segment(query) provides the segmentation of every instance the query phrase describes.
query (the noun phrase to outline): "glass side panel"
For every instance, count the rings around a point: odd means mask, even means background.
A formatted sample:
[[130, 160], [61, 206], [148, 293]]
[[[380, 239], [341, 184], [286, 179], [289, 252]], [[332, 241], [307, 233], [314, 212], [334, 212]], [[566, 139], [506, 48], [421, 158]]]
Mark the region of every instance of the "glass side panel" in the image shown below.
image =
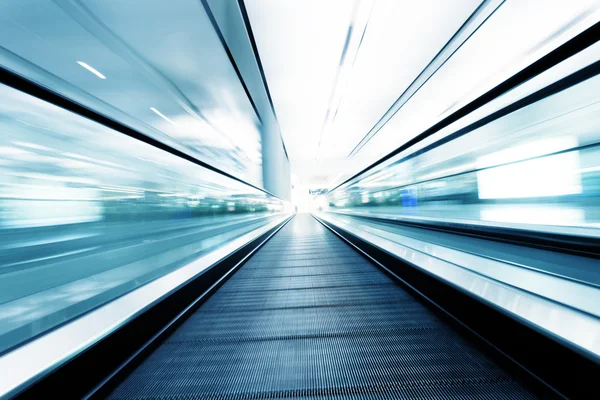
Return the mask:
[[218, 168], [258, 187], [263, 187], [261, 149], [260, 122], [202, 3], [195, 0], [183, 0], [172, 2], [139, 0], [117, 1], [50, 2], [45, 0], [24, 0], [17, 2], [1, 2], [0, 7], [0, 63], [25, 77], [66, 97]]
[[192, 261], [203, 254], [269, 222], [283, 211], [283, 202], [249, 186], [216, 173], [6, 86], [0, 87], [0, 353]]
[[600, 77], [596, 76], [487, 124], [453, 140], [424, 151], [413, 153], [385, 168], [368, 172], [355, 182], [330, 193], [322, 203], [322, 207], [351, 212], [410, 218], [461, 221], [467, 223], [502, 224], [517, 227], [557, 231], [557, 227], [580, 228], [579, 234], [598, 236], [600, 225]]

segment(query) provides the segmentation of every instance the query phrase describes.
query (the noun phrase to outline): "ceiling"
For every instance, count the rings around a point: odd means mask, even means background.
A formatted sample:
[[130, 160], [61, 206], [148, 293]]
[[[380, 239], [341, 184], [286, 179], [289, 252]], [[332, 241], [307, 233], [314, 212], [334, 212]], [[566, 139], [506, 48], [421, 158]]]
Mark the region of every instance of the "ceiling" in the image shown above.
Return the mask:
[[[600, 0], [419, 0], [226, 0], [115, 1], [73, 0], [21, 0], [0, 5], [0, 62], [26, 72], [26, 76], [121, 122], [256, 185], [261, 186], [261, 118], [266, 118], [253, 93], [262, 80], [244, 81], [244, 66], [251, 63], [261, 64], [274, 112], [289, 157], [295, 184], [321, 188], [332, 187], [388, 153], [566, 40], [582, 20], [597, 19]], [[253, 37], [260, 62], [245, 56], [235, 63], [230, 52], [245, 46], [252, 57], [249, 41], [228, 42], [229, 50], [224, 43], [234, 27], [218, 32], [206, 5], [234, 7], [238, 15], [246, 13], [250, 25], [245, 27]], [[471, 32], [403, 103], [397, 103], [439, 56], [470, 25]], [[244, 24], [242, 17], [228, 24]], [[477, 20], [472, 16], [485, 14], [485, 19]]]
[[111, 1], [71, 0], [21, 0], [17, 2], [3, 2], [0, 8], [0, 62], [5, 65], [10, 63], [21, 73], [98, 111], [255, 185], [262, 186], [259, 120], [202, 3], [196, 0], [151, 1], [143, 0]]
[[[461, 0], [425, 0], [417, 1], [379, 0], [244, 0], [282, 133], [297, 181], [312, 187], [331, 187], [387, 154], [447, 115], [558, 45], [567, 31], [599, 9], [599, 0], [568, 2], [561, 0]], [[376, 125], [400, 96], [476, 11], [481, 13], [487, 6], [488, 19], [472, 22], [474, 32], [404, 105], [365, 143], [360, 142]]]

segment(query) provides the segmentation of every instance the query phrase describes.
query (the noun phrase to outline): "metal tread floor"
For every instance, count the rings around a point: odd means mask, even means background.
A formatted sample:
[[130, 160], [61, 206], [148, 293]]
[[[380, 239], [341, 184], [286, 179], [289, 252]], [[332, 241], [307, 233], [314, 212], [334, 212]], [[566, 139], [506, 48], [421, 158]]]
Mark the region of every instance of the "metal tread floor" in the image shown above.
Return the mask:
[[110, 397], [116, 399], [286, 399], [303, 398], [326, 399], [525, 399], [536, 397], [508, 372], [450, 328], [445, 322], [406, 292], [390, 278], [308, 215], [298, 215], [267, 243], [237, 272], [116, 388]]

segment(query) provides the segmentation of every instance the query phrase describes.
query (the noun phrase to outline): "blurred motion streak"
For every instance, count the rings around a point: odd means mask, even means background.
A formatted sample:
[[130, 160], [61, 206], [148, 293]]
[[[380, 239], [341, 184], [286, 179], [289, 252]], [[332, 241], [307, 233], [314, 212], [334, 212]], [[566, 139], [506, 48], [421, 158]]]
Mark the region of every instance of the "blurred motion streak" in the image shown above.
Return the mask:
[[284, 211], [284, 202], [242, 183], [228, 178], [6, 86], [0, 86], [0, 279], [0, 353], [194, 260], [203, 254], [270, 221], [272, 217]]
[[582, 235], [599, 236], [600, 218], [600, 77], [596, 76], [498, 119], [464, 135], [423, 152], [407, 153], [392, 165], [367, 172], [356, 180], [326, 195], [326, 205], [320, 207], [348, 213], [443, 221], [454, 221], [466, 223], [496, 222], [531, 229], [556, 231], [558, 226], [574, 228]]
[[[599, 22], [600, 0], [464, 0], [460, 1], [336, 0], [262, 0], [168, 1], [6, 0], [0, 8], [0, 63], [2, 70], [14, 74], [47, 94], [51, 93], [178, 153], [227, 173], [227, 177], [59, 107], [7, 85], [0, 86], [0, 355], [172, 271], [292, 211], [285, 194], [291, 189], [289, 167], [294, 167], [294, 186], [303, 201], [320, 210], [355, 216], [370, 216], [414, 222], [451, 223], [536, 231], [600, 238], [600, 74], [600, 42], [569, 54], [542, 71], [538, 70], [492, 99], [484, 95], [535, 64]], [[595, 72], [564, 85], [560, 82], [586, 69]], [[423, 135], [454, 114], [461, 116], [429, 134]], [[482, 97], [476, 109], [467, 106]]]
[[174, 4], [159, 1], [129, 0], [124, 2], [79, 0], [73, 1], [26, 0], [17, 2], [2, 2], [0, 16], [0, 63], [27, 78], [93, 110], [111, 118], [258, 187], [263, 187], [260, 122], [211, 23], [202, 3], [196, 0], [179, 0]]

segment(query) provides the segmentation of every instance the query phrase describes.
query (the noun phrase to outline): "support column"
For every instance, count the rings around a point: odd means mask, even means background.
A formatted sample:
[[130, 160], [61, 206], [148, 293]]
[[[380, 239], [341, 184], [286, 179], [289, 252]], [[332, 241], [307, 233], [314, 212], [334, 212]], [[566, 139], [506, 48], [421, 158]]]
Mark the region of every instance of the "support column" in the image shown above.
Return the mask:
[[261, 133], [262, 153], [263, 185], [264, 189], [286, 200], [291, 200], [290, 164], [282, 141], [280, 132], [261, 73], [238, 2], [233, 0], [206, 0], [217, 29], [222, 37], [243, 82], [247, 88], [249, 95], [254, 102], [261, 121], [259, 128]]
[[270, 192], [284, 199], [291, 200], [290, 164], [284, 150], [280, 135], [279, 129], [275, 121], [263, 122], [261, 131], [262, 149], [263, 179], [265, 189]]

